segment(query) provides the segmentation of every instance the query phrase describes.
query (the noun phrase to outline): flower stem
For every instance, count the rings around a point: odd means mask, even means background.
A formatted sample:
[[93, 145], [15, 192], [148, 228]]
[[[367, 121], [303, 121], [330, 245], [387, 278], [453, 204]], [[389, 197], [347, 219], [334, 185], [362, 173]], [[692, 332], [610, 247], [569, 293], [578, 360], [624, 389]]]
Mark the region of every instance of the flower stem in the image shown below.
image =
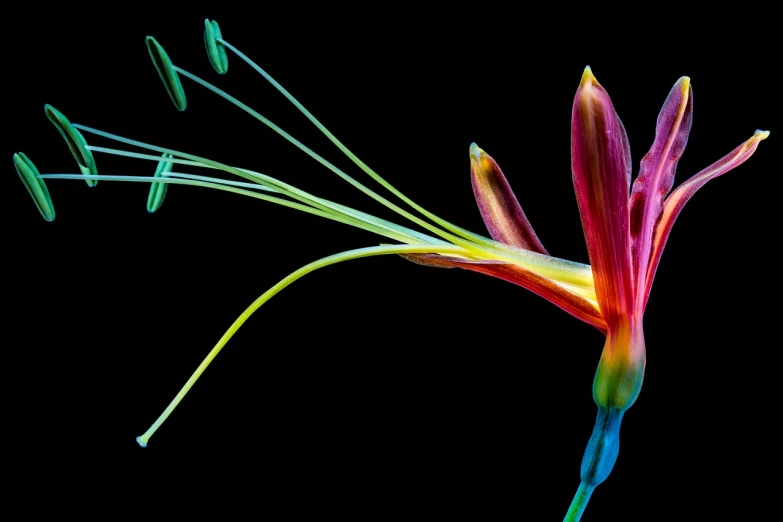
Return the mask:
[[595, 487], [581, 482], [568, 511], [563, 522], [579, 522]]

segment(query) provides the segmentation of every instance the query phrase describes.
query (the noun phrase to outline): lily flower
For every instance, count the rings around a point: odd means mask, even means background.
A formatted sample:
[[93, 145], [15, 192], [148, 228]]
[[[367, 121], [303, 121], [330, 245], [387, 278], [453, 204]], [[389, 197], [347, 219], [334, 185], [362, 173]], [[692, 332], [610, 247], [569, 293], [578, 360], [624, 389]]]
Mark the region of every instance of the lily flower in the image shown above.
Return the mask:
[[[14, 166], [44, 219], [52, 222], [56, 213], [45, 179], [79, 179], [94, 187], [98, 180], [151, 183], [147, 210], [154, 213], [162, 206], [168, 185], [187, 185], [226, 191], [297, 210], [356, 227], [396, 242], [347, 251], [323, 258], [298, 269], [256, 299], [227, 330], [166, 409], [137, 441], [143, 448], [236, 331], [261, 306], [288, 285], [314, 270], [352, 259], [393, 254], [426, 266], [464, 269], [496, 277], [531, 291], [607, 335], [594, 381], [593, 394], [599, 413], [582, 462], [580, 486], [565, 520], [579, 520], [595, 487], [607, 478], [619, 452], [619, 431], [623, 415], [639, 396], [645, 367], [643, 316], [655, 272], [673, 224], [686, 202], [708, 181], [723, 174], [747, 160], [770, 132], [759, 131], [724, 157], [673, 190], [675, 168], [687, 141], [694, 109], [689, 78], [681, 78], [670, 91], [658, 118], [655, 140], [631, 187], [631, 160], [626, 133], [605, 90], [586, 67], [574, 99], [571, 126], [572, 175], [590, 261], [590, 266], [550, 255], [534, 231], [497, 162], [474, 143], [469, 146], [470, 173], [473, 192], [490, 237], [474, 233], [430, 213], [395, 188], [348, 149], [267, 72], [223, 38], [217, 22], [205, 20], [205, 40], [209, 61], [219, 75], [228, 72], [228, 50], [264, 77], [364, 173], [408, 207], [403, 208], [330, 163], [267, 118], [217, 87], [173, 64], [163, 47], [153, 37], [147, 37], [148, 52], [177, 110], [188, 108], [181, 77], [191, 80], [245, 111], [349, 184], [418, 227], [403, 226], [314, 195], [263, 173], [127, 138], [72, 122], [48, 104], [45, 113], [66, 141], [82, 173], [73, 174], [40, 174], [28, 156], [22, 153], [14, 154]], [[92, 153], [104, 153], [157, 162], [157, 169], [149, 176], [99, 175]], [[144, 153], [89, 145], [82, 132], [148, 151]], [[181, 166], [210, 170], [211, 176], [174, 171]], [[243, 180], [226, 179], [227, 174]]]
[[[759, 131], [724, 157], [695, 175], [672, 191], [677, 163], [686, 146], [693, 116], [693, 96], [689, 78], [683, 77], [676, 82], [665, 101], [658, 118], [654, 143], [642, 160], [639, 174], [631, 186], [631, 155], [625, 130], [606, 91], [598, 82], [588, 65], [584, 71], [573, 105], [571, 131], [572, 175], [594, 282], [595, 299], [575, 300], [560, 284], [542, 290], [529, 282], [536, 277], [522, 267], [495, 262], [452, 260], [440, 255], [408, 256], [436, 266], [465, 268], [510, 281], [530, 289], [606, 333], [606, 341], [594, 380], [593, 394], [598, 410], [595, 427], [586, 449], [581, 468], [581, 483], [566, 520], [579, 520], [594, 489], [608, 477], [619, 453], [619, 431], [624, 412], [636, 401], [642, 386], [646, 360], [643, 327], [643, 316], [656, 270], [673, 225], [685, 204], [704, 184], [742, 164], [756, 151], [758, 144], [769, 136], [769, 131]], [[490, 235], [496, 240], [524, 249], [546, 254], [497, 163], [475, 144], [471, 146], [472, 181], [477, 203]]]

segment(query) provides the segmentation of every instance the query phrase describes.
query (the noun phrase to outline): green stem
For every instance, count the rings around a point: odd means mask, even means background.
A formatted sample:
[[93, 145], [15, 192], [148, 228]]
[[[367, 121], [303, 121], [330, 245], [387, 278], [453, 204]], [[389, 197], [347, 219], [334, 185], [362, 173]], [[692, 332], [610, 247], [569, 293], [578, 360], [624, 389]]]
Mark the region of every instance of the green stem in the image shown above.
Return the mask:
[[579, 522], [584, 511], [591, 496], [595, 486], [591, 486], [581, 482], [563, 522]]

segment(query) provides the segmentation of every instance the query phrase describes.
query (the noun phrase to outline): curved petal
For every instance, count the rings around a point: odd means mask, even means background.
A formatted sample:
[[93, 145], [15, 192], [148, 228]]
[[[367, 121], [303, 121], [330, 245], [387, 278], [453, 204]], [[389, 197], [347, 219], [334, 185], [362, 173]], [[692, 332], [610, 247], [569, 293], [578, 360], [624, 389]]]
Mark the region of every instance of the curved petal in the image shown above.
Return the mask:
[[548, 254], [525, 215], [514, 193], [500, 168], [494, 159], [473, 143], [470, 147], [471, 173], [471, 181], [477, 204], [483, 220], [492, 238], [497, 241], [540, 253]]
[[575, 317], [595, 327], [603, 332], [607, 332], [607, 327], [596, 304], [566, 289], [562, 286], [544, 277], [538, 275], [517, 265], [493, 261], [472, 261], [453, 257], [434, 254], [402, 254], [401, 256], [410, 261], [427, 266], [446, 268], [460, 268], [489, 275], [515, 284], [529, 290], [546, 299]]
[[722, 175], [743, 163], [754, 153], [760, 142], [768, 137], [769, 131], [757, 131], [752, 137], [720, 160], [695, 175], [672, 192], [670, 196], [665, 200], [661, 218], [655, 230], [644, 292], [643, 306], [646, 306], [653, 280], [664, 248], [674, 223], [682, 209], [695, 192], [710, 180]]
[[610, 328], [619, 319], [630, 316], [632, 312], [633, 297], [629, 224], [630, 152], [625, 130], [614, 109], [608, 94], [600, 85], [587, 66], [575, 98], [572, 111], [572, 166], [573, 180], [586, 241], [594, 277], [597, 297], [603, 316]]
[[638, 311], [646, 282], [646, 274], [652, 248], [652, 239], [656, 225], [663, 210], [663, 201], [672, 189], [677, 163], [686, 146], [693, 118], [693, 95], [689, 78], [683, 76], [672, 88], [662, 107], [657, 120], [655, 140], [650, 150], [642, 159], [639, 174], [633, 184], [630, 206], [630, 224], [636, 303]]

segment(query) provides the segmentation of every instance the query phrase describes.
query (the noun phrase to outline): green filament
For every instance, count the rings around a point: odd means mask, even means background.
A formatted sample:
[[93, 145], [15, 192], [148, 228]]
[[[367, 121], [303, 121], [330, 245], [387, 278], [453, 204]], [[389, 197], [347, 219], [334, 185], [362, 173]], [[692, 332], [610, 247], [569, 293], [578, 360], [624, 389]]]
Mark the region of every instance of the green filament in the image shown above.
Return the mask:
[[295, 281], [308, 274], [320, 268], [349, 260], [372, 256], [408, 253], [433, 253], [466, 255], [466, 251], [460, 247], [452, 246], [412, 245], [394, 245], [363, 248], [344, 252], [320, 259], [297, 270], [283, 279], [259, 297], [240, 315], [223, 335], [164, 411], [145, 433], [136, 439], [141, 447], [146, 447], [151, 437], [174, 410], [223, 347], [254, 312], [275, 295]]

